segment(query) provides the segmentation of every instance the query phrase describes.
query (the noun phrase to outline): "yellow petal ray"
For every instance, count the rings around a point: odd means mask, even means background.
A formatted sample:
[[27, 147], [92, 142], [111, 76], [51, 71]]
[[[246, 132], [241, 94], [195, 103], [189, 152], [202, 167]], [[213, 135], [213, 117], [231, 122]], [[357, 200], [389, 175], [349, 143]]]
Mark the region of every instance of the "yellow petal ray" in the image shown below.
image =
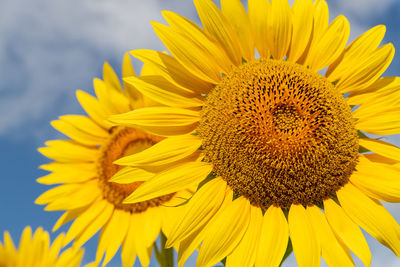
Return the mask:
[[136, 251], [135, 240], [135, 236], [137, 231], [130, 222], [131, 222], [132, 218], [132, 215], [129, 220], [129, 224], [127, 233], [124, 240], [121, 251], [122, 266], [125, 267], [131, 267], [134, 265], [136, 257], [137, 252]]
[[61, 226], [78, 217], [83, 213], [86, 211], [87, 207], [83, 207], [85, 208], [81, 208], [67, 211], [62, 214], [54, 225], [52, 229], [53, 232], [57, 231]]
[[16, 260], [18, 261], [17, 266], [29, 266], [33, 264], [33, 259], [32, 259], [35, 255], [31, 252], [33, 252], [33, 248], [31, 240], [32, 236], [32, 231], [31, 227], [25, 227], [21, 236], [19, 245], [18, 249], [18, 253], [20, 253], [20, 255], [24, 255], [24, 257], [20, 257]]
[[207, 226], [203, 225], [203, 226], [199, 228], [186, 238], [182, 240], [179, 244], [178, 253], [178, 267], [184, 267], [184, 264], [193, 252], [195, 250], [199, 248], [201, 242], [204, 238]]
[[135, 77], [131, 77], [125, 78], [126, 81], [134, 86], [144, 95], [159, 103], [170, 106], [183, 108], [190, 107], [195, 107], [202, 106], [203, 102], [200, 98], [196, 98], [194, 93], [189, 94], [167, 80], [161, 76], [147, 76]]
[[4, 248], [6, 253], [6, 255], [10, 255], [9, 259], [12, 260], [14, 260], [16, 257], [17, 252], [15, 248], [15, 246], [11, 237], [8, 231], [5, 231], [3, 235]]
[[81, 186], [80, 184], [64, 184], [66, 185], [61, 185], [50, 189], [42, 194], [35, 200], [35, 204], [37, 204], [42, 205], [47, 204], [63, 196], [68, 195], [79, 190]]
[[215, 4], [210, 0], [194, 0], [195, 5], [199, 16], [205, 31], [206, 32], [215, 39], [226, 52], [229, 58], [230, 58], [234, 65], [239, 66], [242, 62], [242, 57], [240, 53], [240, 47], [237, 35], [225, 17]]
[[333, 82], [338, 80], [349, 72], [353, 71], [352, 69], [353, 65], [367, 55], [373, 52], [379, 45], [383, 39], [387, 28], [383, 25], [379, 25], [370, 29], [364, 33], [355, 40], [348, 46], [345, 49], [340, 57], [334, 63], [330, 65], [325, 75], [329, 80]]
[[87, 133], [75, 127], [67, 122], [60, 120], [55, 120], [57, 121], [52, 121], [51, 124], [55, 129], [78, 142], [84, 145], [91, 146], [95, 146], [103, 143], [105, 140], [104, 138], [100, 138]]
[[292, 10], [293, 31], [292, 35], [291, 44], [288, 54], [287, 59], [289, 61], [296, 62], [303, 54], [309, 44], [313, 27], [313, 16], [309, 15], [314, 13], [314, 6], [312, 0], [297, 0], [293, 2]]
[[400, 202], [400, 184], [398, 180], [398, 176], [400, 175], [400, 171], [396, 172], [397, 176], [389, 176], [388, 173], [383, 173], [379, 176], [372, 174], [371, 175], [365, 174], [353, 173], [350, 179], [351, 183], [354, 185], [367, 195], [373, 198], [381, 200], [388, 202], [396, 203]]
[[157, 75], [160, 75], [172, 83], [183, 88], [187, 88], [188, 92], [195, 92], [201, 94], [206, 93], [212, 88], [212, 84], [204, 81], [198, 78], [192, 74], [184, 67], [173, 57], [163, 53], [151, 50], [140, 49], [136, 50], [130, 51], [130, 54], [139, 59], [145, 63], [153, 65], [156, 70]]
[[262, 229], [263, 221], [263, 216], [260, 208], [251, 205], [250, 217], [250, 221], [247, 230], [242, 239], [234, 251], [227, 257], [226, 264], [227, 267], [235, 267], [250, 266], [254, 266], [256, 260], [257, 250]]
[[108, 87], [106, 82], [96, 78], [93, 81], [94, 89], [99, 102], [108, 115], [117, 113], [121, 113], [126, 112], [130, 110], [130, 106], [129, 99], [125, 96], [123, 92], [114, 90], [109, 85]]
[[107, 129], [112, 126], [106, 121], [106, 120], [108, 116], [99, 102], [96, 98], [85, 92], [80, 90], [76, 90], [76, 96], [79, 102], [82, 107], [91, 118], [100, 126], [106, 129]]
[[57, 260], [55, 264], [53, 265], [56, 267], [69, 266], [67, 265], [75, 266], [79, 266], [81, 261], [83, 257], [84, 250], [82, 249], [78, 251], [77, 252], [77, 248], [72, 247], [63, 251], [63, 252]]
[[249, 225], [250, 217], [250, 202], [242, 196], [234, 201], [216, 216], [210, 222], [207, 226], [207, 233], [201, 246], [197, 260], [197, 267], [211, 266], [217, 263], [232, 252], [240, 242]]
[[291, 41], [293, 25], [292, 24], [292, 17], [290, 8], [288, 0], [272, 0], [269, 6], [267, 14], [267, 42], [269, 50], [271, 54], [274, 59], [280, 60], [284, 58], [289, 48]]
[[329, 65], [337, 59], [341, 54], [345, 47], [350, 34], [350, 26], [348, 20], [344, 16], [340, 15], [331, 23], [324, 34], [319, 41], [314, 44], [310, 49], [305, 65], [307, 65], [312, 69], [317, 71], [322, 69]]
[[71, 140], [51, 140], [53, 141], [48, 141], [44, 144], [48, 147], [42, 147], [37, 150], [48, 158], [56, 160], [62, 162], [91, 162], [97, 159], [99, 153], [98, 149], [89, 147], [83, 146]]
[[196, 123], [201, 119], [198, 111], [180, 108], [164, 107], [149, 107], [139, 109], [123, 114], [114, 115], [109, 118], [111, 122], [141, 129], [157, 135], [166, 136], [180, 135], [189, 133], [196, 128]]
[[63, 240], [65, 236], [64, 233], [59, 234], [57, 237], [53, 242], [49, 250], [48, 254], [47, 263], [51, 263], [55, 262], [58, 256], [63, 244]]
[[104, 81], [108, 88], [112, 89], [118, 92], [123, 93], [123, 92], [120, 81], [113, 69], [108, 62], [105, 62], [103, 66], [103, 77]]
[[305, 267], [320, 266], [321, 245], [311, 224], [311, 220], [307, 214], [305, 208], [301, 205], [292, 204], [290, 208], [288, 217], [289, 229], [291, 239], [295, 256], [299, 267]]
[[201, 145], [202, 141], [198, 136], [190, 135], [184, 135], [182, 136], [170, 137], [163, 140], [149, 148], [141, 152], [130, 155], [122, 158], [116, 161], [115, 164], [127, 166], [158, 166], [163, 165], [180, 160], [194, 153]]
[[37, 182], [50, 185], [50, 184], [71, 183], [77, 183], [84, 182], [93, 178], [97, 175], [96, 170], [96, 166], [91, 163], [65, 163], [54, 162], [40, 166], [40, 168], [52, 172], [45, 176], [38, 178]]
[[258, 250], [257, 253], [256, 266], [279, 266], [285, 253], [288, 244], [289, 236], [289, 230], [288, 223], [283, 213], [282, 209], [278, 207], [270, 206], [264, 215]]
[[80, 130], [97, 137], [100, 138], [107, 138], [109, 134], [107, 130], [104, 128], [98, 125], [94, 120], [89, 117], [81, 115], [64, 115], [59, 117], [59, 119], [68, 123], [72, 125], [76, 128], [80, 129]]
[[253, 32], [254, 36], [255, 44], [258, 52], [262, 58], [269, 58], [270, 54], [268, 46], [268, 32], [267, 25], [268, 9], [270, 4], [268, 0], [248, 0], [248, 9], [249, 17]]
[[306, 210], [317, 236], [320, 241], [321, 249], [322, 256], [328, 265], [329, 266], [354, 266], [354, 264], [350, 254], [347, 248], [344, 248], [340, 242], [336, 237], [326, 219], [322, 211], [316, 206], [308, 207]]
[[326, 32], [328, 28], [329, 20], [329, 11], [328, 6], [325, 0], [316, 0], [314, 3], [314, 9], [313, 7], [314, 12], [313, 17], [313, 28], [311, 38], [309, 43], [303, 55], [298, 61], [298, 63], [304, 65], [305, 61], [307, 61], [309, 56], [309, 51], [320, 41], [322, 37]]
[[80, 247], [82, 246], [92, 237], [105, 225], [106, 225], [112, 215], [114, 210], [114, 206], [112, 205], [106, 205], [105, 207], [97, 217], [91, 223], [86, 226], [82, 232], [77, 235], [74, 241], [74, 245]]
[[384, 110], [381, 112], [368, 116], [364, 116], [363, 118], [356, 121], [356, 129], [369, 133], [379, 135], [387, 135], [398, 134], [400, 129], [400, 122], [398, 119], [400, 116], [400, 107], [398, 108], [392, 108], [388, 110]]
[[[122, 68], [122, 75], [125, 92], [131, 101], [133, 108], [138, 108], [142, 107], [143, 97], [141, 93], [134, 87], [126, 82], [124, 79], [125, 78], [133, 76], [136, 76], [135, 71], [132, 64], [131, 59], [128, 53], [125, 53], [124, 56]], [[146, 63], [145, 63], [142, 68], [146, 65], [148, 64]]]
[[398, 96], [397, 92], [400, 88], [400, 77], [381, 77], [375, 82], [370, 86], [363, 90], [350, 94], [346, 100], [349, 105], [359, 105], [365, 103], [374, 103], [384, 99], [391, 101], [388, 103], [399, 103], [400, 96]]
[[371, 253], [365, 238], [362, 232], [358, 226], [350, 219], [339, 205], [335, 203], [335, 201], [331, 199], [326, 199], [328, 200], [324, 200], [324, 205], [325, 215], [327, 219], [330, 226], [338, 239], [339, 239], [357, 256], [361, 259], [365, 266], [371, 266]]
[[91, 205], [87, 210], [78, 217], [75, 220], [72, 224], [67, 233], [64, 240], [64, 245], [67, 245], [69, 243], [76, 237], [84, 231], [86, 227], [87, 227], [96, 220], [96, 219], [106, 208], [109, 204], [106, 199], [101, 201], [97, 202], [96, 202]]
[[143, 184], [124, 200], [124, 203], [136, 203], [165, 195], [179, 191], [196, 184], [205, 179], [212, 170], [212, 166], [204, 162], [190, 162], [178, 165], [159, 173]]
[[210, 55], [204, 48], [200, 47], [192, 40], [175, 30], [167, 26], [152, 21], [153, 28], [160, 39], [172, 54], [186, 69], [199, 78], [207, 82], [214, 83], [218, 83], [221, 78], [219, 68]]
[[99, 239], [99, 243], [96, 255], [96, 261], [99, 261], [102, 257], [105, 252], [104, 262], [103, 260], [102, 266], [105, 266], [113, 257], [122, 243], [127, 233], [128, 229], [129, 221], [130, 217], [130, 213], [124, 210], [115, 209], [108, 223], [103, 228]]
[[143, 239], [143, 243], [146, 247], [150, 247], [153, 245], [157, 238], [160, 232], [161, 228], [161, 223], [163, 219], [164, 219], [161, 211], [160, 208], [151, 208], [147, 210], [142, 214], [143, 220], [143, 224], [141, 228], [144, 234]]
[[153, 177], [155, 174], [139, 168], [133, 167], [124, 167], [109, 179], [108, 181], [111, 182], [122, 184], [128, 184], [141, 181], [146, 181]]
[[390, 64], [394, 56], [394, 46], [390, 43], [381, 47], [376, 50], [363, 60], [361, 60], [353, 66], [354, 70], [341, 78], [336, 86], [340, 92], [344, 93], [349, 92], [354, 92], [362, 90], [374, 83], [384, 72]]
[[75, 190], [61, 196], [56, 199], [52, 200], [45, 208], [45, 210], [50, 211], [62, 210], [69, 209], [74, 209], [86, 206], [90, 204], [97, 198], [102, 194], [98, 187], [98, 183], [95, 179], [82, 184], [79, 185], [79, 190]]
[[219, 209], [225, 197], [226, 186], [226, 182], [219, 178], [215, 178], [200, 188], [193, 196], [187, 204], [187, 208], [181, 218], [176, 221], [169, 234], [166, 246], [171, 247], [178, 244], [182, 240], [189, 236], [192, 233], [203, 227], [215, 214]]
[[338, 198], [343, 209], [350, 218], [376, 239], [384, 245], [388, 247], [398, 256], [400, 256], [400, 227], [395, 220], [390, 214], [382, 205], [380, 202], [371, 199], [355, 187], [348, 183], [341, 189], [337, 193]]
[[171, 25], [171, 28], [182, 34], [192, 41], [200, 48], [206, 50], [206, 52], [213, 64], [219, 68], [220, 72], [227, 73], [231, 70], [233, 63], [224, 50], [224, 47], [219, 44], [202, 29], [197, 25], [188, 19], [180, 15], [170, 11], [163, 11], [162, 13], [167, 22]]
[[134, 235], [134, 242], [137, 254], [143, 267], [147, 267], [149, 264], [151, 255], [152, 247], [153, 246], [147, 247], [145, 242], [146, 238], [146, 234], [145, 232], [140, 230], [143, 226], [143, 221], [142, 214], [137, 214], [137, 213], [131, 215], [130, 227], [132, 227], [130, 229], [135, 232]]
[[394, 160], [399, 160], [400, 158], [400, 148], [392, 144], [382, 141], [383, 140], [374, 139], [362, 138], [364, 139], [359, 139], [359, 145], [363, 147], [380, 155]]
[[255, 49], [253, 35], [252, 36], [250, 21], [246, 11], [240, 0], [221, 0], [221, 6], [222, 12], [224, 16], [228, 21], [234, 30], [237, 36], [241, 51], [242, 57], [249, 61], [253, 60], [255, 56]]

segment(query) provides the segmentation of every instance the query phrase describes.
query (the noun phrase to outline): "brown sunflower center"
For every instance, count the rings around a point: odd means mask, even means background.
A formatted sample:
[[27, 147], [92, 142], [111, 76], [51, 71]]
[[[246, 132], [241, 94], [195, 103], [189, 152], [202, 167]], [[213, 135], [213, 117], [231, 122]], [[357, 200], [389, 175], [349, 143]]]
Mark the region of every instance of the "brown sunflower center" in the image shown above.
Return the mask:
[[356, 165], [358, 156], [358, 138], [349, 106], [345, 102], [343, 96], [338, 93], [333, 85], [320, 75], [311, 71], [300, 65], [284, 61], [268, 60], [256, 60], [242, 66], [223, 78], [221, 83], [215, 87], [207, 97], [199, 127], [199, 133], [203, 140], [203, 146], [207, 161], [214, 165], [214, 173], [224, 179], [236, 194], [245, 196], [252, 204], [266, 209], [271, 205], [287, 208], [292, 204], [315, 205], [335, 194], [338, 189], [347, 183]]
[[97, 163], [98, 174], [99, 180], [99, 184], [102, 189], [104, 198], [114, 205], [117, 209], [121, 209], [137, 213], [142, 212], [151, 207], [159, 206], [172, 198], [174, 194], [171, 194], [156, 198], [150, 200], [132, 204], [122, 204], [123, 200], [139, 187], [142, 182], [136, 182], [129, 184], [120, 184], [107, 181], [123, 167], [113, 164], [113, 162], [121, 157], [142, 151], [161, 141], [161, 137], [154, 136], [131, 128], [121, 127], [117, 128], [113, 128], [111, 135], [107, 144], [101, 147], [101, 155]]

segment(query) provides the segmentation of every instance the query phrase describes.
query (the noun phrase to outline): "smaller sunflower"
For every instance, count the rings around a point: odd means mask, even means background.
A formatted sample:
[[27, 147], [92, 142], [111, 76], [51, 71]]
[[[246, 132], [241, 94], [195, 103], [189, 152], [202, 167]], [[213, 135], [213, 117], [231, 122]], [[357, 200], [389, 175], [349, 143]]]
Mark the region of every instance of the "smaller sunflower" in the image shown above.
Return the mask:
[[[46, 205], [45, 210], [52, 211], [64, 210], [65, 212], [54, 226], [54, 231], [67, 222], [73, 221], [64, 240], [65, 245], [74, 240], [74, 245], [81, 246], [100, 230], [101, 232], [95, 262], [100, 262], [105, 254], [103, 266], [111, 260], [121, 246], [122, 266], [133, 266], [137, 254], [143, 267], [147, 266], [150, 261], [153, 246], [161, 230], [167, 235], [172, 219], [178, 217], [182, 208], [170, 209], [169, 206], [177, 206], [192, 195], [190, 188], [177, 191], [145, 201], [133, 204], [126, 204], [122, 201], [133, 192], [145, 181], [154, 176], [154, 171], [163, 170], [168, 167], [167, 163], [144, 169], [137, 167], [123, 167], [113, 164], [122, 157], [132, 156], [157, 144], [163, 145], [163, 137], [148, 134], [130, 127], [114, 126], [107, 122], [108, 116], [158, 104], [144, 97], [131, 85], [124, 83], [124, 89], [117, 76], [107, 62], [104, 66], [103, 80], [95, 79], [94, 86], [97, 98], [81, 91], [77, 92], [78, 100], [89, 116], [77, 115], [61, 116], [59, 120], [52, 122], [53, 127], [72, 139], [64, 140], [55, 140], [46, 142], [47, 147], [39, 148], [40, 153], [55, 161], [40, 167], [52, 173], [38, 179], [39, 184], [58, 185], [39, 196], [35, 203]], [[123, 77], [134, 77], [134, 72], [129, 56], [125, 55], [123, 66]], [[141, 75], [152, 75], [152, 69], [144, 65]], [[121, 165], [125, 165], [122, 160]]]
[[52, 267], [61, 267], [66, 266], [71, 267], [80, 266], [81, 261], [85, 250], [74, 247], [67, 249], [60, 253], [60, 252], [63, 247], [63, 243], [65, 236], [62, 232], [50, 245], [49, 233], [40, 227], [39, 227], [32, 236], [32, 230], [30, 226], [26, 226], [21, 237], [18, 250], [15, 247], [10, 234], [6, 231], [4, 234], [4, 244], [0, 243], [0, 267], [24, 267], [29, 266]]

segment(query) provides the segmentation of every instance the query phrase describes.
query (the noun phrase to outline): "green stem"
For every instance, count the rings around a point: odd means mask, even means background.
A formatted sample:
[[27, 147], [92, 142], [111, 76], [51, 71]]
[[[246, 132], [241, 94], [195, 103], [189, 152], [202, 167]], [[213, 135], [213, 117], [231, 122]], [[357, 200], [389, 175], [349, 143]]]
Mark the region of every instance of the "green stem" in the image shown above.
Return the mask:
[[155, 251], [155, 255], [160, 267], [174, 267], [174, 260], [173, 249], [171, 248], [165, 248], [166, 240], [166, 239], [165, 235], [161, 232], [161, 238], [160, 236], [161, 246], [159, 250], [155, 243], [154, 245]]

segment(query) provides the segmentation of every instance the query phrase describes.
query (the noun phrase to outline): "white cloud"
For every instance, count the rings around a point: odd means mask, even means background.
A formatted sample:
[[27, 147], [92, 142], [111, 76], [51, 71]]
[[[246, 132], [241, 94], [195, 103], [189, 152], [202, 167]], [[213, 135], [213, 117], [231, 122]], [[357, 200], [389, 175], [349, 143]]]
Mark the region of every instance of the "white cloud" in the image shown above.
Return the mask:
[[390, 9], [398, 0], [335, 0], [336, 3], [339, 9], [343, 10], [347, 13], [358, 17], [363, 19], [366, 18], [377, 17], [382, 15]]
[[75, 88], [91, 89], [91, 81], [94, 76], [100, 74], [103, 61], [108, 60], [113, 60], [119, 64], [125, 51], [138, 48], [163, 49], [162, 45], [151, 28], [150, 20], [162, 21], [160, 10], [165, 9], [172, 9], [187, 16], [192, 16], [194, 8], [191, 1], [163, 1], [151, 0], [144, 2], [140, 0], [77, 0], [65, 1], [43, 0], [30, 1], [20, 0], [10, 0], [2, 4], [0, 11], [0, 67], [0, 134], [5, 134], [17, 132], [26, 135], [27, 128], [31, 127], [40, 132], [46, 120], [53, 119], [64, 112], [73, 112], [78, 110], [74, 94]]

